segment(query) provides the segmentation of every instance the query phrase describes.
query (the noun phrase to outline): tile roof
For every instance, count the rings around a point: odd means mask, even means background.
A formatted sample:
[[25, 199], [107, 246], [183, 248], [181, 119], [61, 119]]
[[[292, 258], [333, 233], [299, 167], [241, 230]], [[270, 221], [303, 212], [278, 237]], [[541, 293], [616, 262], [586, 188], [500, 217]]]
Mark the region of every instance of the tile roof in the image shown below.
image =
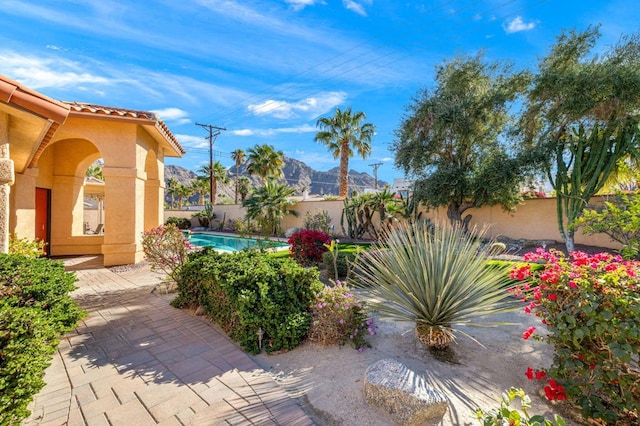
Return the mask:
[[185, 154], [185, 150], [178, 141], [163, 121], [159, 119], [155, 113], [144, 111], [112, 107], [86, 103], [76, 102], [72, 102], [62, 101], [70, 107], [71, 112], [100, 115], [118, 118], [127, 118], [143, 120], [155, 123], [155, 126], [159, 133], [181, 154]]

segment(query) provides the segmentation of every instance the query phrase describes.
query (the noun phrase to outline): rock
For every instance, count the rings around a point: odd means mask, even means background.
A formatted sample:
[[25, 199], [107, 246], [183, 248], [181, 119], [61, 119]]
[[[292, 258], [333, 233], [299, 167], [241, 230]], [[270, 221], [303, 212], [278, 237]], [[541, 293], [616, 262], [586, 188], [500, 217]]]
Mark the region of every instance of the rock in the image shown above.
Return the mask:
[[303, 228], [298, 228], [294, 227], [292, 228], [288, 228], [285, 232], [284, 234], [285, 238], [289, 238], [295, 233], [301, 230]]
[[365, 400], [368, 404], [382, 408], [389, 412], [396, 422], [402, 425], [413, 425], [440, 424], [448, 408], [448, 400], [441, 392], [431, 387], [422, 376], [416, 373], [394, 359], [383, 359], [369, 366], [365, 372], [364, 385], [364, 392]]

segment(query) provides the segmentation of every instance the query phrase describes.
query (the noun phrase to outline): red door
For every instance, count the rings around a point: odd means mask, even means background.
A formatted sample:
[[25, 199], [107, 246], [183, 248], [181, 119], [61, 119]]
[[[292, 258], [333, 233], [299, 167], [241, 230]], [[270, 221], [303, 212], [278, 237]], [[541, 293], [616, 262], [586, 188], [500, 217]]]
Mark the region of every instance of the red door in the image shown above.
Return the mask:
[[48, 245], [50, 237], [50, 189], [40, 188], [36, 188], [35, 219], [35, 237], [38, 239], [46, 242], [45, 252], [48, 252]]

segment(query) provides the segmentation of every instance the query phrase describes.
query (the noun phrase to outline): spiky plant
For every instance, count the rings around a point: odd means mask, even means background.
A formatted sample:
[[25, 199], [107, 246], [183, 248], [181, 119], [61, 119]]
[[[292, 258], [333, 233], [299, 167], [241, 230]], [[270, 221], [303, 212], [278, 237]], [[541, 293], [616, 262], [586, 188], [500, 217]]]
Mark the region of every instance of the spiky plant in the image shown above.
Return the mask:
[[460, 228], [437, 224], [433, 226], [419, 222], [400, 224], [388, 233], [383, 243], [379, 243], [361, 257], [356, 274], [357, 279], [374, 301], [372, 305], [383, 316], [397, 320], [415, 323], [416, 336], [424, 346], [443, 349], [453, 342], [457, 333], [473, 338], [456, 327], [461, 325], [470, 326], [484, 326], [505, 324], [495, 322], [478, 324], [474, 321], [477, 317], [514, 310], [521, 307], [520, 302], [510, 296], [506, 290], [509, 286], [509, 265], [488, 267], [486, 263], [489, 245], [482, 245], [480, 238], [485, 232], [476, 233], [474, 237]]

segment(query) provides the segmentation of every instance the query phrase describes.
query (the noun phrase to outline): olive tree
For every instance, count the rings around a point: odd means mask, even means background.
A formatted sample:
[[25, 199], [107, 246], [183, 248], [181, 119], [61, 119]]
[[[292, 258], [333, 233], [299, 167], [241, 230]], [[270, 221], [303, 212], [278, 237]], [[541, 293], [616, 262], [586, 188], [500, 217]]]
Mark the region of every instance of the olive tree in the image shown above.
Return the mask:
[[404, 170], [406, 175], [415, 179], [415, 198], [430, 208], [447, 206], [447, 215], [452, 223], [467, 224], [471, 216], [462, 217], [468, 208], [486, 205], [500, 205], [507, 209], [513, 209], [520, 200], [520, 189], [534, 163], [522, 161], [521, 153], [507, 145], [506, 131], [512, 120], [510, 108], [527, 87], [530, 75], [526, 72], [513, 72], [510, 66], [501, 62], [487, 63], [480, 54], [473, 57], [458, 57], [436, 68], [435, 89], [423, 90], [408, 108], [408, 112], [396, 132], [396, 137], [391, 148], [395, 155], [395, 165]]

